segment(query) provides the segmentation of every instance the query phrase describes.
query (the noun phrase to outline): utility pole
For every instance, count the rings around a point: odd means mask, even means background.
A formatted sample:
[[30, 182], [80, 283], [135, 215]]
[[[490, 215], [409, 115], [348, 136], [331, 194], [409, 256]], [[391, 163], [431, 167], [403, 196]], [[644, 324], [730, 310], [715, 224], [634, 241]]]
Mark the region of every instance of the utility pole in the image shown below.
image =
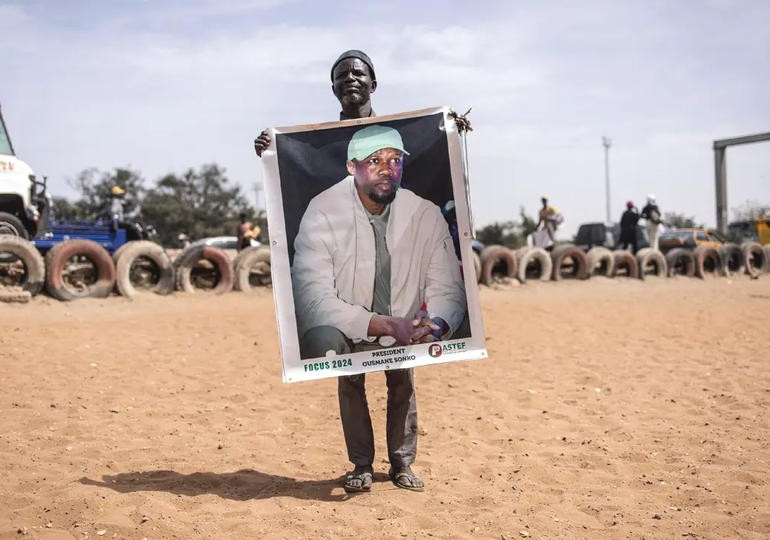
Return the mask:
[[611, 224], [611, 213], [610, 190], [609, 156], [609, 150], [611, 146], [612, 142], [609, 138], [602, 136], [602, 143], [605, 149], [605, 172], [606, 194], [606, 222]]
[[261, 209], [260, 198], [260, 194], [263, 190], [263, 184], [260, 182], [255, 182], [253, 186], [254, 191], [255, 195], [255, 209], [259, 212]]

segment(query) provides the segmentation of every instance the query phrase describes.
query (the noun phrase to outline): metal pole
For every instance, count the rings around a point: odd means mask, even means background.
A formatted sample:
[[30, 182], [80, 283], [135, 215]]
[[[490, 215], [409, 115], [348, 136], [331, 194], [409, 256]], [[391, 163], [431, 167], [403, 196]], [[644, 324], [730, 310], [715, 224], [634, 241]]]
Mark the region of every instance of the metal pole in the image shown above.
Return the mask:
[[611, 146], [612, 140], [606, 137], [602, 137], [602, 143], [605, 149], [605, 173], [606, 195], [606, 222], [611, 224], [611, 212], [610, 189], [609, 157], [609, 149]]
[[717, 213], [717, 231], [724, 236], [727, 232], [727, 198], [726, 171], [725, 148], [714, 148], [715, 160], [716, 199]]

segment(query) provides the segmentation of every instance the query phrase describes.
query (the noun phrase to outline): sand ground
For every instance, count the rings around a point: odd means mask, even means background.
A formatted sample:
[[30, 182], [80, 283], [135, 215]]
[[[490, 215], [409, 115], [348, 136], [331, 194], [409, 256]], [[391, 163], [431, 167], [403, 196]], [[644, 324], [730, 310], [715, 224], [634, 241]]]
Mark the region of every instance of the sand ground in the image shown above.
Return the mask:
[[672, 280], [640, 282], [601, 279], [481, 290], [490, 359], [416, 369], [420, 435], [416, 470], [428, 484], [425, 494], [406, 492], [386, 481], [384, 375], [367, 376], [377, 443], [374, 492], [347, 498], [340, 485], [347, 463], [338, 415], [335, 379], [283, 385], [271, 291], [213, 297], [199, 294], [61, 303], [40, 297], [27, 305], [0, 305], [0, 540], [25, 537], [55, 540], [94, 538], [157, 539], [232, 538], [298, 539], [381, 538], [749, 539], [770, 539], [770, 424], [770, 276], [759, 279]]

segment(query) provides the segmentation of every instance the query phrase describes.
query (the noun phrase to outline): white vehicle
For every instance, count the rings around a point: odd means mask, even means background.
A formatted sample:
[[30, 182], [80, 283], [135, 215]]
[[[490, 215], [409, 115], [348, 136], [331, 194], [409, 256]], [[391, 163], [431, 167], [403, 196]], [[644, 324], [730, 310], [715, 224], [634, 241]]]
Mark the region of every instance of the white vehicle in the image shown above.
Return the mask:
[[[198, 245], [203, 244], [227, 250], [233, 250], [237, 249], [237, 236], [221, 236], [219, 237], [211, 237], [198, 240], [192, 243], [194, 245]], [[260, 242], [254, 239], [250, 239], [250, 247], [261, 246]]]
[[2, 116], [0, 111], [0, 234], [9, 234], [27, 239], [36, 237], [46, 231], [50, 215], [51, 197], [46, 191], [45, 181], [41, 182], [37, 181], [30, 166], [16, 156]]

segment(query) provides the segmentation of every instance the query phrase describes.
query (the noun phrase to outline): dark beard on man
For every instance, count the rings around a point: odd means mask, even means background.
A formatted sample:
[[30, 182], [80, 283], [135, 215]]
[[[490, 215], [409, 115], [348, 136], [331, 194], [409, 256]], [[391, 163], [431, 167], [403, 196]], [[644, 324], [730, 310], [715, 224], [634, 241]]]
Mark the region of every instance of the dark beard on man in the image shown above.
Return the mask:
[[388, 204], [392, 203], [396, 195], [395, 190], [393, 193], [385, 195], [379, 195], [375, 193], [370, 193], [369, 197], [372, 201], [378, 204]]

